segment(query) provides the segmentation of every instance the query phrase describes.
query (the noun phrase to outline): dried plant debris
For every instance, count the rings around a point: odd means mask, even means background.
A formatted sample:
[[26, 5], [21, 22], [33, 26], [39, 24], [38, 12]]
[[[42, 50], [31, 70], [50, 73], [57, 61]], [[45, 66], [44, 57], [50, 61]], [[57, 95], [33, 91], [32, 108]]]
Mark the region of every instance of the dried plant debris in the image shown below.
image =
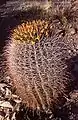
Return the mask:
[[0, 120], [10, 120], [11, 117], [11, 120], [16, 120], [15, 113], [16, 115], [16, 111], [19, 111], [19, 107], [20, 107], [21, 100], [17, 95], [13, 94], [11, 90], [11, 86], [10, 86], [5, 83], [0, 83]]
[[[0, 80], [0, 120], [78, 120], [78, 0], [54, 0], [50, 1], [46, 0], [45, 1], [37, 0], [33, 1], [29, 0], [6, 0], [6, 4], [1, 3], [0, 10], [0, 38], [0, 42], [1, 46], [0, 47]], [[6, 41], [10, 38], [17, 39], [21, 38], [21, 42], [19, 43], [22, 43], [23, 39], [22, 34], [23, 34], [26, 41], [23, 42], [27, 42], [30, 33], [31, 35], [29, 42], [31, 41], [32, 42], [32, 46], [39, 41], [40, 41], [43, 36], [43, 35], [48, 37], [48, 36], [52, 35], [53, 36], [58, 34], [59, 38], [62, 38], [59, 40], [65, 40], [66, 44], [68, 44], [71, 49], [68, 49], [67, 52], [69, 54], [68, 58], [68, 65], [70, 73], [72, 76], [73, 80], [72, 81], [71, 88], [70, 92], [63, 95], [63, 98], [61, 98], [61, 106], [60, 104], [55, 107], [53, 106], [54, 107], [53, 111], [49, 110], [46, 110], [46, 112], [42, 111], [38, 109], [33, 110], [25, 105], [24, 104], [22, 99], [16, 94], [16, 90], [13, 85], [10, 76], [6, 74], [5, 69], [5, 63], [2, 61], [5, 61], [2, 55], [4, 54], [3, 51], [3, 47], [5, 48]], [[36, 33], [38, 24], [41, 24], [39, 34], [34, 37], [33, 34]], [[40, 30], [43, 25], [43, 31]], [[34, 22], [34, 26], [30, 23]], [[27, 29], [28, 26], [32, 29]], [[27, 30], [25, 34], [24, 30]], [[46, 29], [47, 25], [49, 27]], [[41, 23], [46, 23], [46, 26], [45, 24]], [[21, 35], [20, 33], [21, 30]], [[51, 35], [50, 33], [51, 30]]]

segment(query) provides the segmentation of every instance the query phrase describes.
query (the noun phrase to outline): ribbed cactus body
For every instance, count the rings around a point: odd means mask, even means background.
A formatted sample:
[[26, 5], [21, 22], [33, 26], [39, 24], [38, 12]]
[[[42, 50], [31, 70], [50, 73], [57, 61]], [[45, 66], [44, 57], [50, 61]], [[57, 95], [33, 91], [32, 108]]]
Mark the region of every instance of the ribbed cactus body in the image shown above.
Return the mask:
[[67, 66], [65, 62], [65, 60], [69, 54], [70, 46], [71, 43], [64, 38], [59, 36], [60, 35], [48, 36], [48, 38], [45, 36], [41, 37], [40, 39], [35, 41], [33, 45], [32, 42], [26, 43], [28, 42], [18, 39], [20, 40], [17, 40], [12, 36], [10, 40], [7, 45], [6, 54], [7, 64], [8, 68], [8, 72], [10, 75], [20, 97], [21, 97], [28, 107], [35, 109], [37, 108], [46, 110], [49, 109], [54, 109], [52, 108], [54, 104], [58, 104], [59, 100], [61, 100], [64, 96], [67, 91], [67, 87], [69, 83], [69, 79], [67, 71]]

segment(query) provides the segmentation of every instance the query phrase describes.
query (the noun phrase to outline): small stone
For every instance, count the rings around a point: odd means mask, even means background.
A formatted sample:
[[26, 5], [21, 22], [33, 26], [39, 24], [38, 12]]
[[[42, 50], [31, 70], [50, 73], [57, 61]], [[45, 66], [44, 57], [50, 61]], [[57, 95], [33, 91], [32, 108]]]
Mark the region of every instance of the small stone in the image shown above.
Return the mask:
[[21, 100], [15, 99], [14, 101], [17, 103], [21, 103]]
[[71, 53], [71, 50], [67, 51], [70, 53]]
[[0, 88], [1, 88], [8, 86], [4, 83], [0, 83]]
[[13, 106], [8, 102], [6, 101], [2, 102], [4, 101], [0, 101], [0, 106], [5, 108], [9, 108], [13, 109]]
[[78, 49], [78, 44], [76, 47], [77, 51]]
[[71, 35], [75, 34], [75, 29], [74, 28], [70, 28], [70, 30], [69, 31]]

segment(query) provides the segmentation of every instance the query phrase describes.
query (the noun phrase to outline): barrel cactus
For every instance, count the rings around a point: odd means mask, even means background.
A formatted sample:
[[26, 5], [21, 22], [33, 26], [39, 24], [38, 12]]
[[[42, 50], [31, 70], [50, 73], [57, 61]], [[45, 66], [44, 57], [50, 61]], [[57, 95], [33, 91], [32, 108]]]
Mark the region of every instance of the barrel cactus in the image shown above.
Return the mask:
[[70, 85], [71, 77], [69, 77], [69, 73], [67, 69], [66, 59], [69, 59], [70, 57], [70, 51], [74, 48], [72, 47], [73, 43], [73, 39], [69, 40], [66, 35], [64, 38], [63, 36], [58, 34], [52, 35], [52, 27], [50, 21], [46, 20], [38, 19], [40, 20], [25, 21], [27, 22], [23, 23], [12, 30], [10, 37], [10, 40], [7, 42], [5, 52], [6, 61], [7, 69], [7, 73], [11, 78], [13, 82], [13, 83], [17, 90], [17, 94], [21, 97], [26, 106], [32, 109], [37, 109], [46, 111], [49, 110], [53, 110], [54, 106], [58, 106], [57, 105], [62, 103], [62, 99], [65, 97], [69, 90], [68, 87]]

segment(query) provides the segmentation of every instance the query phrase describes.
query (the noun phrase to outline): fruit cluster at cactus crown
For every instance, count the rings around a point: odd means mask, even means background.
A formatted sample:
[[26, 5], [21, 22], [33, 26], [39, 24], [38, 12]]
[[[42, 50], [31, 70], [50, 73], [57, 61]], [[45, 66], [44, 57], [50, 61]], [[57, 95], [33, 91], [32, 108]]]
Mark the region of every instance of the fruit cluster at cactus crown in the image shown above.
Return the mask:
[[27, 21], [26, 23], [22, 23], [22, 24], [17, 26], [12, 32], [11, 38], [16, 41], [21, 42], [21, 41], [24, 42], [33, 44], [38, 40], [39, 40], [44, 37], [46, 37], [46, 38], [50, 36], [51, 30], [51, 26], [49, 22], [50, 21], [40, 20], [35, 20], [31, 21]]

